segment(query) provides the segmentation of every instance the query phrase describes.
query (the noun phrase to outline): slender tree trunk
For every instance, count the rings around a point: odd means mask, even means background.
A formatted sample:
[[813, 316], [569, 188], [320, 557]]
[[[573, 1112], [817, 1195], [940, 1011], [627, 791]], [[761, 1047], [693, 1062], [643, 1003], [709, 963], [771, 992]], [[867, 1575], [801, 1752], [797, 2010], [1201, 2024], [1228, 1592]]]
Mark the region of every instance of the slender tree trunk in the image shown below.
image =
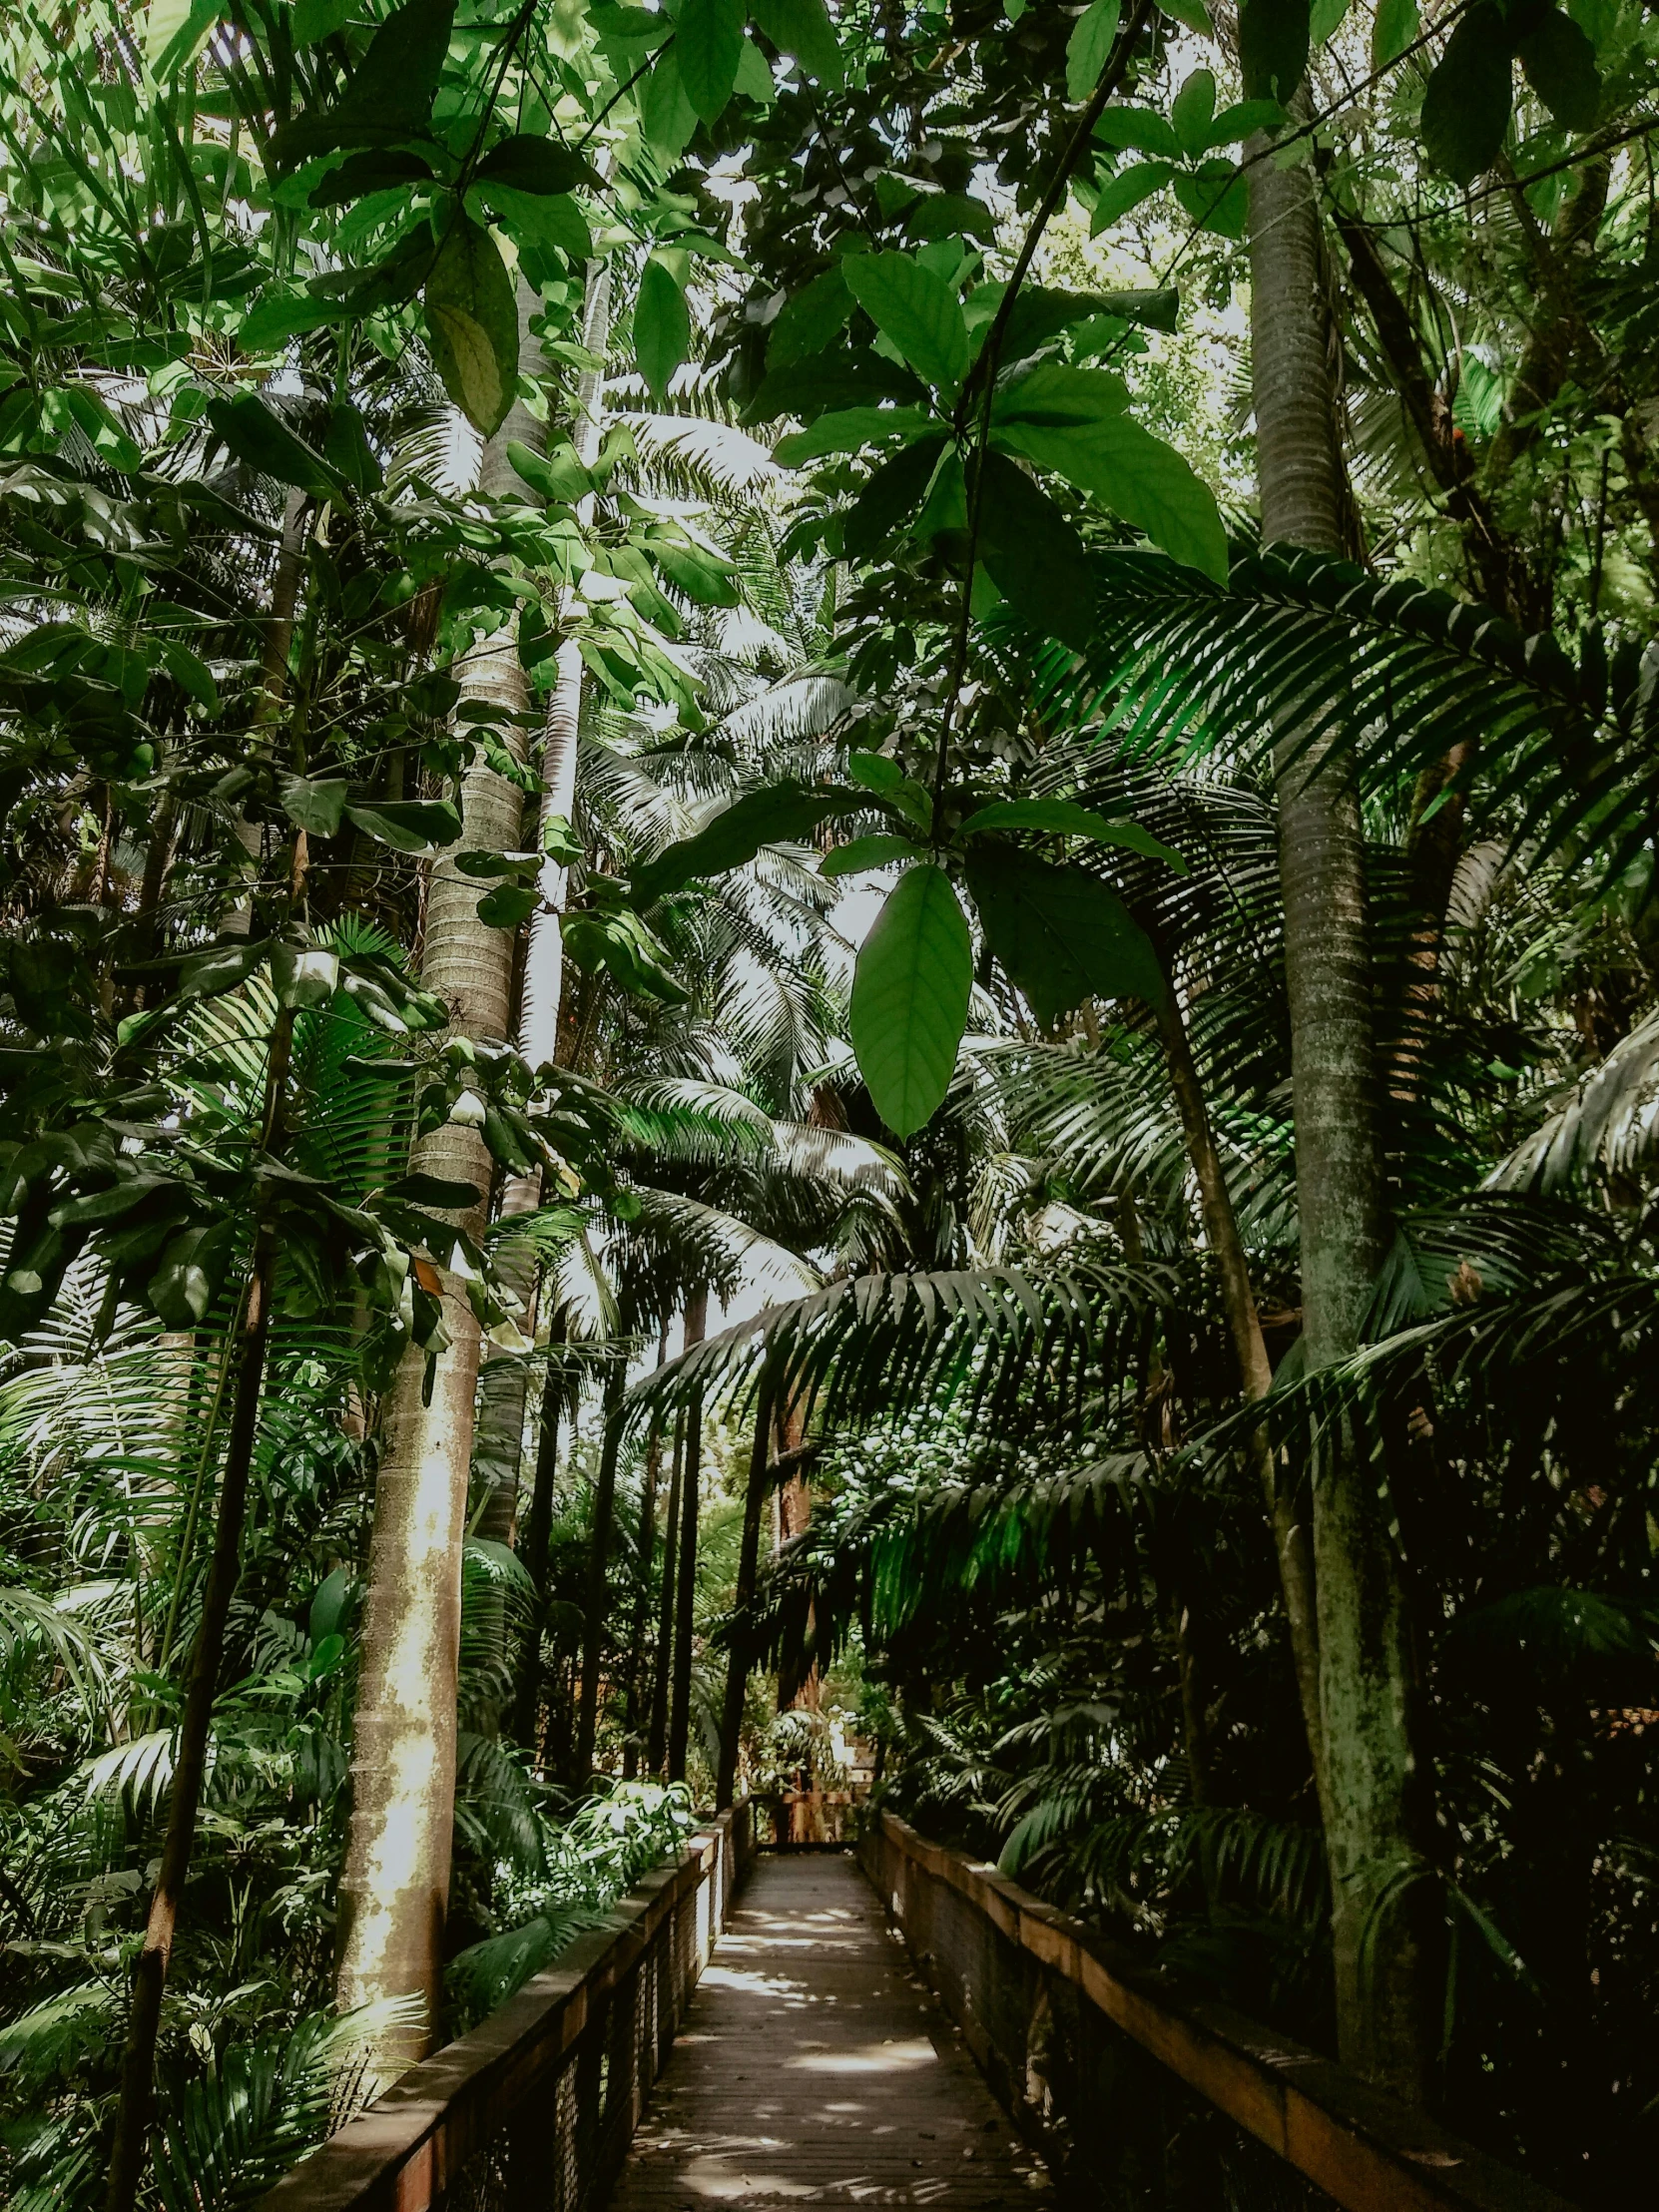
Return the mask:
[[628, 1668], [628, 1734], [624, 1756], [624, 1778], [636, 1778], [643, 1741], [643, 1701], [646, 1631], [650, 1610], [650, 1577], [654, 1560], [657, 1492], [660, 1469], [660, 1439], [654, 1431], [647, 1446], [641, 1500], [641, 1513], [636, 1561], [636, 1586], [633, 1627]]
[[[352, 1764], [352, 1811], [341, 1890], [337, 1995], [342, 2009], [396, 1995], [417, 1994], [424, 2000], [421, 2024], [386, 2037], [375, 2056], [383, 2080], [429, 2049], [439, 2012], [454, 1796], [461, 1573], [482, 1334], [460, 1277], [440, 1269], [447, 1348], [438, 1361], [428, 1395], [425, 1356], [411, 1347], [388, 1394], [371, 1538]], [[513, 936], [478, 919], [481, 885], [445, 857], [432, 868], [423, 932], [422, 982], [449, 1004], [452, 1034], [469, 1038], [505, 1038], [510, 1023]], [[476, 1129], [450, 1122], [420, 1139], [411, 1151], [413, 1171], [471, 1184], [480, 1195], [455, 1223], [482, 1240], [494, 1165]], [[522, 794], [490, 768], [479, 750], [462, 779], [463, 848], [500, 852], [518, 847]], [[466, 697], [509, 706], [523, 695], [515, 640], [502, 632], [474, 651], [457, 671]], [[517, 408], [485, 450], [480, 479], [498, 483], [505, 441], [521, 430]], [[517, 742], [514, 725], [504, 724], [506, 743]]]
[[[551, 856], [544, 862], [541, 879], [544, 907], [531, 918], [519, 1046], [533, 1068], [557, 1059], [563, 988], [562, 938], [559, 919], [567, 895], [568, 867]], [[574, 816], [584, 665], [578, 645], [569, 640], [557, 650], [555, 684], [544, 725], [541, 818], [543, 829], [558, 819], [569, 825]], [[589, 465], [597, 458], [604, 430], [605, 380], [602, 368], [584, 373], [578, 384], [573, 440], [580, 460]], [[611, 292], [609, 266], [590, 264], [584, 306], [583, 345], [602, 360], [610, 338]], [[592, 499], [578, 503], [578, 521], [585, 529], [591, 520]]]
[[[1411, 2098], [1427, 2092], [1434, 2043], [1431, 1950], [1414, 1898], [1392, 1911], [1380, 1911], [1381, 1886], [1411, 1857], [1419, 1837], [1420, 1774], [1412, 1741], [1407, 1622], [1400, 1573], [1379, 1511], [1361, 1439], [1351, 1434], [1329, 1438], [1314, 1495], [1314, 1537], [1339, 2050], [1343, 2060]], [[1388, 1230], [1383, 1171], [1372, 1124], [1375, 1069], [1359, 795], [1346, 762], [1293, 726], [1276, 733], [1282, 885], [1291, 1023], [1304, 1335], [1313, 1371], [1353, 1352]], [[1262, 159], [1250, 170], [1253, 365], [1264, 541], [1344, 552], [1345, 485], [1334, 403], [1334, 353], [1313, 171]]]
[[[1272, 1386], [1272, 1370], [1262, 1333], [1248, 1266], [1181, 1010], [1172, 988], [1157, 1014], [1179, 1117], [1199, 1193], [1207, 1240], [1216, 1258], [1223, 1304], [1246, 1403], [1261, 1404]], [[1320, 1701], [1320, 1666], [1317, 1605], [1310, 1538], [1294, 1499], [1282, 1485], [1265, 1420], [1250, 1429], [1246, 1450], [1273, 1528], [1302, 1715], [1323, 1816], [1327, 1809], [1326, 1760]]]
[[[254, 719], [257, 731], [276, 721], [286, 703], [290, 653], [311, 518], [309, 495], [292, 489], [286, 500], [262, 654], [262, 684]], [[239, 815], [234, 830], [245, 853], [240, 896], [235, 896], [219, 922], [221, 937], [247, 937], [253, 929], [255, 891], [263, 858], [264, 832]]]
[[617, 1470], [623, 1424], [622, 1402], [626, 1383], [626, 1361], [619, 1355], [607, 1379], [600, 1462], [594, 1495], [587, 1575], [580, 1698], [572, 1777], [577, 1786], [585, 1786], [592, 1773], [597, 1731], [600, 1680], [605, 1632], [606, 1579]]
[[213, 1711], [230, 1608], [240, 1572], [241, 1543], [268, 1345], [274, 1252], [270, 1238], [262, 1231], [243, 1313], [237, 1389], [216, 1518], [214, 1548], [195, 1646], [170, 1797], [168, 1826], [144, 1940], [135, 1971], [107, 2201], [108, 2212], [132, 2212], [147, 2157], [160, 2012], [183, 1893], [189, 1869], [206, 1770]]
[[[532, 1628], [522, 1659], [513, 1730], [515, 1740], [536, 1755], [539, 1747], [538, 1721], [541, 1685], [541, 1644], [545, 1629], [553, 1492], [557, 1466], [559, 1422], [565, 1384], [563, 1375], [550, 1356], [544, 1380], [538, 1447], [530, 1511], [523, 1551], [536, 1592]], [[549, 1352], [564, 1340], [563, 1316], [557, 1316], [549, 1332]]]
[[[696, 1391], [687, 1406], [683, 1462], [682, 1518], [679, 1551], [672, 1705], [667, 1754], [668, 1781], [685, 1782], [688, 1764], [701, 1480], [702, 1396]], [[700, 1288], [687, 1296], [682, 1349], [687, 1352], [705, 1339], [709, 1296]]]
[[671, 1480], [665, 1523], [665, 1553], [660, 1595], [647, 1748], [647, 1771], [655, 1776], [663, 1774], [666, 1754], [675, 1607], [685, 1449], [685, 1416], [683, 1411], [677, 1416], [672, 1454]]
[[[517, 1045], [533, 1070], [557, 1059], [563, 991], [562, 937], [559, 917], [567, 896], [568, 865], [550, 855], [543, 862], [539, 885], [545, 903], [530, 919], [520, 991]], [[479, 1421], [480, 1470], [491, 1482], [479, 1529], [505, 1542], [515, 1508], [529, 1379], [521, 1360], [490, 1362], [484, 1371]], [[539, 847], [551, 823], [573, 819], [584, 664], [573, 641], [558, 649], [556, 681], [545, 719], [540, 767], [543, 787], [537, 810], [535, 841]], [[583, 373], [578, 382], [573, 442], [585, 463], [595, 459], [603, 432], [604, 376], [602, 369]], [[602, 358], [609, 338], [610, 276], [606, 264], [589, 267], [584, 312], [584, 343]], [[519, 1322], [526, 1336], [535, 1334], [536, 1266], [527, 1253], [516, 1260], [508, 1253], [500, 1270], [519, 1307]], [[542, 1202], [540, 1170], [505, 1180], [499, 1212], [503, 1220], [532, 1214]], [[485, 483], [486, 490], [501, 491], [517, 481], [504, 457], [508, 435], [539, 449], [546, 440], [527, 414], [516, 428], [512, 417], [488, 450], [500, 446], [502, 481]], [[535, 298], [520, 284], [521, 358], [541, 359], [525, 318]], [[515, 653], [513, 663], [521, 710], [529, 705], [528, 680]], [[581, 526], [591, 523], [592, 498], [577, 507]]]
[[731, 1645], [723, 1713], [715, 1810], [724, 1811], [734, 1803], [744, 1703], [751, 1664], [747, 1621], [743, 1618], [754, 1599], [758, 1574], [760, 1530], [771, 1454], [775, 1385], [770, 1364], [764, 1369], [760, 1385], [746, 1496], [739, 1569], [733, 1609], [738, 1621]]

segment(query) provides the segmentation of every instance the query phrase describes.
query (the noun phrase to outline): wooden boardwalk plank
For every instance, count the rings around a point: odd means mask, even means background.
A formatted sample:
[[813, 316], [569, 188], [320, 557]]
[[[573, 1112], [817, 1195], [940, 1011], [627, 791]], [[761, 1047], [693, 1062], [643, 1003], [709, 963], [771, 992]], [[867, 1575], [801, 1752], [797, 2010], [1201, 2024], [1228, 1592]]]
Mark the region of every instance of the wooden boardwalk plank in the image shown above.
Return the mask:
[[1050, 2197], [1044, 2169], [1000, 2113], [956, 2032], [911, 1971], [871, 1890], [850, 1857], [807, 1854], [764, 1859], [756, 1868], [704, 1974], [612, 2197], [612, 2212], [700, 2212], [716, 2204], [747, 2212], [814, 2204], [938, 2207], [947, 2212], [983, 2212]]

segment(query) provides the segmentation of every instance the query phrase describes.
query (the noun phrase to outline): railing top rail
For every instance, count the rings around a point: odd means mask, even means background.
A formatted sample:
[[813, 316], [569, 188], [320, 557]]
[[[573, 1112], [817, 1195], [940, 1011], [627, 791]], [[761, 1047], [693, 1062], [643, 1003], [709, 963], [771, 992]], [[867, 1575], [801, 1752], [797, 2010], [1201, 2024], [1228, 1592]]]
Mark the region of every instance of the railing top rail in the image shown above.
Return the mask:
[[1124, 1947], [1024, 1891], [990, 1866], [926, 1839], [891, 1813], [879, 1815], [882, 1840], [930, 1877], [962, 1895], [1009, 1939], [1047, 1967], [1077, 1985], [1098, 2009], [1192, 2089], [1262, 2141], [1350, 2212], [1580, 2212], [1566, 2198], [1502, 2165], [1353, 2072], [1221, 2003], [1193, 1996], [1162, 1971], [1145, 1965]]
[[713, 1816], [691, 1835], [677, 1861], [656, 1867], [593, 1928], [470, 2032], [410, 2068], [366, 2108], [306, 2155], [259, 2201], [259, 2212], [425, 2212], [460, 2168], [504, 2126], [531, 2086], [581, 2036], [591, 2005], [628, 1972], [681, 1902], [718, 1874], [722, 1858], [732, 1854], [738, 1809]]

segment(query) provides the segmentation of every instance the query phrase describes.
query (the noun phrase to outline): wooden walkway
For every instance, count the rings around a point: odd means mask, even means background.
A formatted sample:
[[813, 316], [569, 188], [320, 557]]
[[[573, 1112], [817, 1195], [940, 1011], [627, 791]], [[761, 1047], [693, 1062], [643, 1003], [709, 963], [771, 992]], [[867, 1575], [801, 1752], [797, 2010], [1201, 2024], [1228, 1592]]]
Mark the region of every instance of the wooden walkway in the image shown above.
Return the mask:
[[957, 2033], [910, 1970], [900, 1942], [888, 1935], [877, 1899], [850, 1857], [803, 1854], [761, 1860], [704, 1974], [611, 2200], [613, 2212], [699, 2212], [716, 2204], [748, 2212], [810, 2204], [937, 2207], [979, 2212], [1050, 2199], [1046, 2175], [995, 2105]]

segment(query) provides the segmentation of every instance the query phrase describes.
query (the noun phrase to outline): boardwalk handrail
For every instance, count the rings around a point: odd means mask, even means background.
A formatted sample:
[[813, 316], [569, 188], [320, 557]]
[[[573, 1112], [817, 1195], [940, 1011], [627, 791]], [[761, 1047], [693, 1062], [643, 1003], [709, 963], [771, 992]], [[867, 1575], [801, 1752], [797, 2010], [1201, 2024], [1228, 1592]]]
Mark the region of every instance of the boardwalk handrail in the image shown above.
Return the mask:
[[[1265, 2145], [1333, 2204], [1358, 2212], [1576, 2212], [1565, 2198], [1512, 2171], [1331, 2060], [1266, 2028], [1228, 2006], [1195, 1997], [1115, 1943], [961, 1853], [932, 1843], [889, 1813], [867, 1821], [858, 1856], [908, 1948], [1010, 2110], [1049, 2157], [1108, 2200], [1109, 2166], [1135, 2154], [1131, 2136], [1179, 2132], [1180, 2114], [1167, 2098], [1170, 2081]], [[1163, 2203], [1161, 2180], [1140, 2201]]]
[[742, 1804], [696, 1831], [677, 1861], [655, 1869], [591, 1931], [471, 2032], [410, 2069], [376, 2101], [308, 2154], [262, 2199], [258, 2212], [580, 2212], [603, 2202], [752, 1854], [750, 1811]]

